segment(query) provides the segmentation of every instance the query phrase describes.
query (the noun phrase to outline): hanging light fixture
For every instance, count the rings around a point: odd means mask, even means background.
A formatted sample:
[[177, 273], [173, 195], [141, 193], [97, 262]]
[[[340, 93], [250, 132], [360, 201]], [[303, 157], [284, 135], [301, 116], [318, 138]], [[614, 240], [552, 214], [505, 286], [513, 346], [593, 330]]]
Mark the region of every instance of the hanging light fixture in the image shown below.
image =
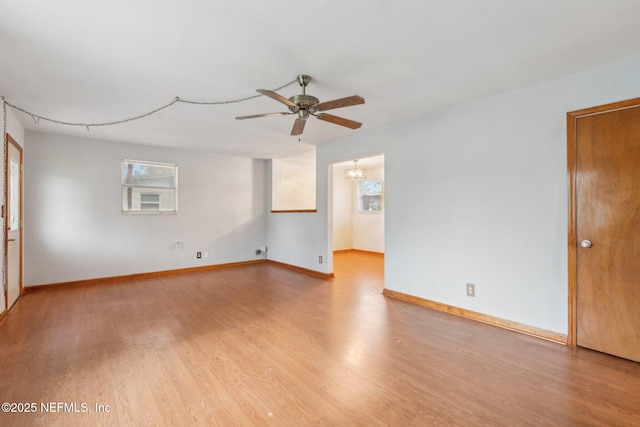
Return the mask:
[[367, 179], [367, 178], [365, 174], [366, 170], [358, 168], [357, 164], [358, 160], [353, 160], [354, 164], [354, 167], [345, 171], [345, 179], [359, 181]]

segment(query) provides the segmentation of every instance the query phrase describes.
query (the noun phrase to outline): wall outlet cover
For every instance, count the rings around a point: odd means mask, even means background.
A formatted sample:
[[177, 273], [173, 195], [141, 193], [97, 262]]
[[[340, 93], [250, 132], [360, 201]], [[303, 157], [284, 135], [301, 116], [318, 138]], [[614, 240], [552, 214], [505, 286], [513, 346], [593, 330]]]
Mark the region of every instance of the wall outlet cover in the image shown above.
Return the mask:
[[470, 297], [475, 297], [475, 285], [473, 284], [467, 283], [466, 286], [466, 295]]

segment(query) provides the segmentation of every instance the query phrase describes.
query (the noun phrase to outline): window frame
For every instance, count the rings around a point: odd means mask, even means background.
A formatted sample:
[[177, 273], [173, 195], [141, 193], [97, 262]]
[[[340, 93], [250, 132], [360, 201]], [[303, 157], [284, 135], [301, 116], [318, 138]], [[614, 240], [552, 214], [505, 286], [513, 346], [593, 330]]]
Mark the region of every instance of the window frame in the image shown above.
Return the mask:
[[[384, 209], [384, 183], [382, 179], [365, 179], [367, 180], [358, 181], [357, 202], [357, 213], [362, 214], [381, 214]], [[379, 198], [380, 202], [380, 210], [363, 210], [363, 203], [364, 197], [375, 197]], [[368, 182], [380, 182], [380, 194], [364, 194], [362, 190], [362, 185]]]
[[[126, 159], [122, 159], [120, 172], [121, 178], [121, 213], [127, 215], [131, 214], [136, 215], [178, 214], [178, 164]], [[151, 167], [161, 167], [172, 168], [173, 172], [173, 185], [144, 185], [139, 183], [135, 184], [130, 182], [130, 175], [124, 170], [130, 170], [137, 165]], [[158, 209], [143, 209], [142, 195], [158, 195]], [[140, 209], [133, 209], [131, 197], [133, 189], [137, 189], [141, 199], [140, 202], [141, 206]], [[162, 209], [162, 192], [170, 192], [170, 209]], [[128, 193], [127, 200], [125, 200], [125, 191]]]

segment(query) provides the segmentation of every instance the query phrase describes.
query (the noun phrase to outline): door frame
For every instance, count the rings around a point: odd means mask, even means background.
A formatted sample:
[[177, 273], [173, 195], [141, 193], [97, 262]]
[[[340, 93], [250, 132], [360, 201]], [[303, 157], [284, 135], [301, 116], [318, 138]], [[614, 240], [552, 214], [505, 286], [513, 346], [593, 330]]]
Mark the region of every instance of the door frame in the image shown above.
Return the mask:
[[4, 198], [6, 205], [2, 207], [3, 209], [2, 215], [4, 220], [5, 233], [4, 246], [4, 258], [3, 263], [5, 261], [3, 283], [7, 284], [4, 290], [5, 304], [5, 310], [9, 311], [8, 291], [9, 285], [8, 281], [9, 255], [8, 249], [9, 239], [9, 222], [8, 218], [9, 188], [9, 168], [10, 156], [9, 143], [18, 150], [20, 157], [20, 168], [19, 179], [20, 183], [19, 204], [20, 237], [19, 242], [19, 296], [24, 295], [23, 276], [23, 260], [24, 220], [23, 222], [24, 214], [23, 203], [24, 199], [23, 194], [24, 190], [23, 173], [23, 148], [13, 139], [9, 133], [6, 133], [4, 166], [5, 164], [4, 189]]
[[[334, 237], [333, 220], [334, 222], [334, 186], [335, 184], [333, 179], [334, 173], [334, 167], [338, 164], [349, 162], [353, 162], [353, 159], [365, 159], [373, 157], [382, 157], [382, 169], [385, 170], [386, 158], [385, 152], [377, 152], [379, 153], [365, 154], [348, 158], [344, 160], [336, 160], [332, 161], [327, 164], [327, 228], [328, 260], [331, 268], [330, 271], [333, 271]], [[386, 254], [386, 228], [387, 226], [386, 203], [383, 209], [385, 210], [384, 215], [383, 227], [384, 245], [384, 250], [383, 254]], [[383, 177], [383, 200], [385, 200], [386, 186], [386, 173]]]
[[569, 199], [568, 214], [569, 218], [568, 225], [568, 326], [567, 345], [575, 347], [577, 343], [577, 231], [577, 197], [576, 193], [577, 155], [577, 120], [584, 117], [599, 114], [636, 107], [640, 105], [640, 98], [626, 100], [588, 108], [567, 113], [567, 162]]

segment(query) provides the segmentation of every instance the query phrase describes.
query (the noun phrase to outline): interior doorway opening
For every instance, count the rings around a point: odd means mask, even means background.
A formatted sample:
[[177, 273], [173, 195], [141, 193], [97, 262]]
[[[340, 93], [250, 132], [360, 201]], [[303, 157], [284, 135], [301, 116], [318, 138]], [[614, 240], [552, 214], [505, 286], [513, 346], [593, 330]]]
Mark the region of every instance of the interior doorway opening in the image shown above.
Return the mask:
[[330, 252], [358, 251], [376, 254], [383, 256], [385, 252], [385, 187], [384, 154], [355, 158], [333, 164], [330, 169], [331, 190], [329, 203], [331, 207], [332, 217], [330, 230], [332, 247]]

